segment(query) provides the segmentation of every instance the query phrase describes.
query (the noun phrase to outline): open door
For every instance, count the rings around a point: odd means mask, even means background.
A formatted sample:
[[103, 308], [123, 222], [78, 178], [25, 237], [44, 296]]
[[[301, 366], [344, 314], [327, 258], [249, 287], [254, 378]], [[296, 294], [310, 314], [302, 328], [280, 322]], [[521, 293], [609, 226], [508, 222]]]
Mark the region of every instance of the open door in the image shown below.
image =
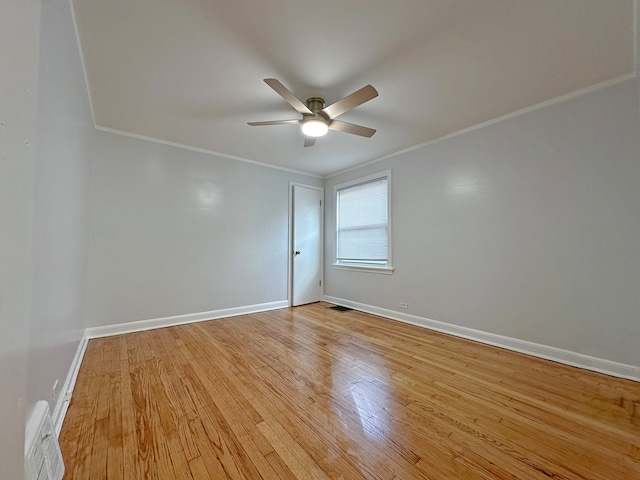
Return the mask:
[[291, 285], [291, 305], [295, 306], [319, 301], [323, 298], [322, 275], [322, 252], [323, 188], [292, 184], [292, 210], [291, 269], [292, 276]]

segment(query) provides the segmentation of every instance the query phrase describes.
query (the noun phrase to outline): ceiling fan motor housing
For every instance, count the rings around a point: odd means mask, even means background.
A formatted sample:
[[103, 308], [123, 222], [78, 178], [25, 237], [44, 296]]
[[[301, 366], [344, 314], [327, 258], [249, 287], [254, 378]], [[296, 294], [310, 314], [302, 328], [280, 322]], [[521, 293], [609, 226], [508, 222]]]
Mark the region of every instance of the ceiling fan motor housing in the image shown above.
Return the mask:
[[323, 99], [318, 97], [312, 97], [306, 100], [306, 102], [308, 107], [312, 112], [317, 113], [323, 109], [324, 109], [325, 105], [325, 103]]
[[332, 120], [322, 111], [324, 109], [325, 105], [324, 99], [317, 97], [310, 97], [306, 102], [308, 107], [313, 113], [313, 115], [303, 114], [303, 120], [314, 119], [320, 120], [327, 124]]

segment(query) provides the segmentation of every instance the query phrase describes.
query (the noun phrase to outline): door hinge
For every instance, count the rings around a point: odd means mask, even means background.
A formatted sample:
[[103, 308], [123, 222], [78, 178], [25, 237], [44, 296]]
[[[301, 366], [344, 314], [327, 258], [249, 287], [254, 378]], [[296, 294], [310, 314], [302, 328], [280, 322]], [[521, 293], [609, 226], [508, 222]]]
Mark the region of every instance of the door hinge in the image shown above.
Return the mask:
[[321, 288], [322, 284], [322, 282], [320, 279], [319, 281], [319, 285]]
[[320, 206], [322, 206], [322, 200], [320, 200]]

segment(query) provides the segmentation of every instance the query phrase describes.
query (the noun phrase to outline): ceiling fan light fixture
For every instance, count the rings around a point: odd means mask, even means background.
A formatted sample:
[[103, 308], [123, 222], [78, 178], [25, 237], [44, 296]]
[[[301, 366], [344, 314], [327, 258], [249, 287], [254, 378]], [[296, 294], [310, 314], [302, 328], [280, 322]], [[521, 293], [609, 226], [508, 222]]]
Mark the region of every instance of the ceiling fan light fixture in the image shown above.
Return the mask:
[[307, 120], [303, 121], [301, 128], [304, 135], [312, 137], [317, 137], [324, 136], [328, 131], [328, 127], [327, 123], [319, 119], [312, 118]]

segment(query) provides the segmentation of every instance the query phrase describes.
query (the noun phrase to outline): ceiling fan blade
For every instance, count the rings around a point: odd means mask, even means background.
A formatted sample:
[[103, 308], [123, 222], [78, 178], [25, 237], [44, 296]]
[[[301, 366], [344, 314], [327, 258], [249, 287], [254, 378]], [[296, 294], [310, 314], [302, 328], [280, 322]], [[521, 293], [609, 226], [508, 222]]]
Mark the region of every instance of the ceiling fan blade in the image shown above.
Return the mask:
[[309, 147], [314, 146], [316, 141], [316, 137], [305, 136], [304, 147]]
[[248, 122], [248, 125], [253, 126], [277, 125], [292, 124], [300, 124], [302, 120], [281, 120], [277, 121], [272, 121], [252, 122]]
[[331, 120], [346, 112], [378, 96], [378, 93], [374, 87], [370, 85], [364, 87], [338, 101], [322, 110]]
[[334, 120], [329, 123], [328, 127], [330, 130], [339, 131], [343, 132], [357, 135], [369, 138], [375, 134], [377, 130], [366, 127], [345, 122], [337, 120]]
[[294, 96], [292, 92], [287, 89], [281, 82], [276, 79], [268, 78], [263, 80], [273, 89], [286, 101], [297, 111], [302, 114], [312, 114], [313, 112], [302, 102]]

